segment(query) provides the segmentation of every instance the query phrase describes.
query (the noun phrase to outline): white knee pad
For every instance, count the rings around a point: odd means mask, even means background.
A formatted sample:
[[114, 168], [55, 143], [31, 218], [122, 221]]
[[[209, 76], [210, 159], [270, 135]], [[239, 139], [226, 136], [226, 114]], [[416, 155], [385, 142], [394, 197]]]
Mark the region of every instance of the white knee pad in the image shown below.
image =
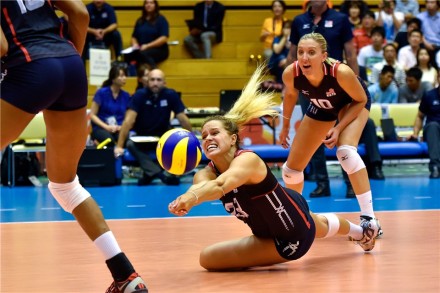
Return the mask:
[[75, 208], [89, 197], [91, 196], [89, 192], [83, 188], [79, 181], [78, 176], [76, 176], [73, 182], [65, 183], [57, 183], [49, 182], [49, 189], [54, 197], [63, 209], [67, 212], [71, 213]]
[[366, 167], [362, 159], [358, 153], [356, 148], [353, 146], [347, 145], [343, 145], [339, 147], [338, 148], [336, 154], [339, 161], [342, 167], [347, 173], [348, 174], [352, 174]]
[[282, 177], [285, 184], [298, 184], [304, 181], [304, 175], [302, 171], [293, 170], [288, 167], [287, 166], [285, 162], [282, 167]]
[[331, 237], [337, 234], [339, 230], [340, 225], [339, 218], [333, 213], [322, 213], [324, 214], [319, 214], [326, 218], [328, 223], [328, 229], [329, 227], [327, 234], [323, 237], [326, 238]]

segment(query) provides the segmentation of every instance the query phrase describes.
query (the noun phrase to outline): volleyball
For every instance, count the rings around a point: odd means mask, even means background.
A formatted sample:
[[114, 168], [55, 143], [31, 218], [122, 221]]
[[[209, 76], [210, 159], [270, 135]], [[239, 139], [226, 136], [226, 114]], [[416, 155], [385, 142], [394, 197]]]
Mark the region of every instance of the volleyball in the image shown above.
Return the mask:
[[181, 175], [192, 170], [197, 167], [201, 159], [202, 155], [201, 147], [198, 138], [191, 132], [187, 130], [179, 128], [170, 130], [163, 134], [159, 140], [157, 145], [156, 152], [157, 159], [162, 168], [174, 175]]

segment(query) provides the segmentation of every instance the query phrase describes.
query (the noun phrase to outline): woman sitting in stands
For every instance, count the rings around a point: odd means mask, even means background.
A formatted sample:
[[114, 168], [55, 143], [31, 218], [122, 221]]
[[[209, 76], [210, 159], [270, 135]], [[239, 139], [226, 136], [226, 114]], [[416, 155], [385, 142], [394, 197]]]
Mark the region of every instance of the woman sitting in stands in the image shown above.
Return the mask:
[[125, 116], [125, 114], [130, 97], [129, 93], [121, 89], [126, 83], [126, 73], [125, 69], [115, 64], [110, 70], [108, 79], [103, 82], [102, 86], [95, 94], [90, 111], [91, 111], [90, 116], [92, 123], [92, 129], [91, 138], [99, 144], [107, 139], [111, 139], [110, 146], [114, 146], [116, 141], [118, 140], [119, 131]]
[[131, 53], [125, 55], [125, 61], [129, 63], [134, 63], [138, 66], [144, 63], [148, 63], [151, 67], [156, 68], [157, 64], [165, 60], [169, 57], [168, 39], [169, 35], [169, 25], [167, 20], [160, 12], [159, 5], [157, 0], [145, 0], [143, 5], [142, 16], [136, 21], [131, 40], [132, 49], [136, 49]]

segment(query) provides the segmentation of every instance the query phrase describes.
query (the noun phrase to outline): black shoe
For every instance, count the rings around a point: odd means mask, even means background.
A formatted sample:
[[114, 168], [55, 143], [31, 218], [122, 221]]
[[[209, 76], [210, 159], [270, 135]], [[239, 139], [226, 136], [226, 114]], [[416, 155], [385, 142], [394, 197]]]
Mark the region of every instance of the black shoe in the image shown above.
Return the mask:
[[311, 198], [324, 197], [329, 196], [331, 195], [330, 188], [328, 184], [318, 184], [318, 185], [315, 190], [312, 191], [309, 196]]
[[371, 179], [380, 180], [384, 180], [385, 178], [385, 177], [382, 171], [381, 167], [376, 165], [372, 167], [369, 173], [369, 178]]
[[350, 185], [351, 186], [347, 186], [346, 194], [346, 198], [356, 198], [356, 195], [354, 191], [352, 186]]
[[149, 185], [154, 179], [155, 178], [144, 174], [142, 178], [138, 179], [137, 185], [140, 186], [142, 186]]
[[434, 166], [432, 169], [431, 173], [429, 177], [429, 178], [433, 179], [437, 179], [440, 178], [440, 173], [439, 168], [438, 166]]
[[179, 185], [180, 183], [180, 179], [178, 176], [164, 172], [161, 173], [157, 175], [163, 183], [167, 185]]

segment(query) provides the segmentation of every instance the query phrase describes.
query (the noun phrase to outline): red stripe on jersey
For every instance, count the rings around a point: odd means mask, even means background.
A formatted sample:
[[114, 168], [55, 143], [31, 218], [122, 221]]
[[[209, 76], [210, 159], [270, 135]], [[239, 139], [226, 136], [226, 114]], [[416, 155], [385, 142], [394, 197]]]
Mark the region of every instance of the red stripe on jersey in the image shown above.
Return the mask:
[[3, 12], [4, 14], [10, 30], [13, 36], [13, 40], [14, 42], [19, 48], [23, 53], [25, 57], [27, 62], [29, 62], [32, 60], [27, 50], [21, 43], [17, 38], [16, 32], [8, 13], [7, 9], [5, 8], [3, 8]]
[[[283, 188], [281, 188], [283, 192], [288, 199], [292, 204], [300, 215], [304, 221], [304, 222], [309, 229], [310, 229], [311, 225], [306, 216], [303, 212], [287, 193], [285, 191]], [[277, 185], [279, 185], [278, 183]]]
[[337, 62], [333, 64], [332, 69], [332, 76], [336, 78], [337, 78], [337, 70], [340, 63], [338, 62]]
[[323, 66], [324, 75], [327, 75], [328, 74], [327, 67], [326, 68], [325, 63], [322, 64]]
[[295, 72], [295, 77], [298, 77], [300, 74], [300, 68], [298, 64], [298, 61], [296, 61], [294, 62]]

